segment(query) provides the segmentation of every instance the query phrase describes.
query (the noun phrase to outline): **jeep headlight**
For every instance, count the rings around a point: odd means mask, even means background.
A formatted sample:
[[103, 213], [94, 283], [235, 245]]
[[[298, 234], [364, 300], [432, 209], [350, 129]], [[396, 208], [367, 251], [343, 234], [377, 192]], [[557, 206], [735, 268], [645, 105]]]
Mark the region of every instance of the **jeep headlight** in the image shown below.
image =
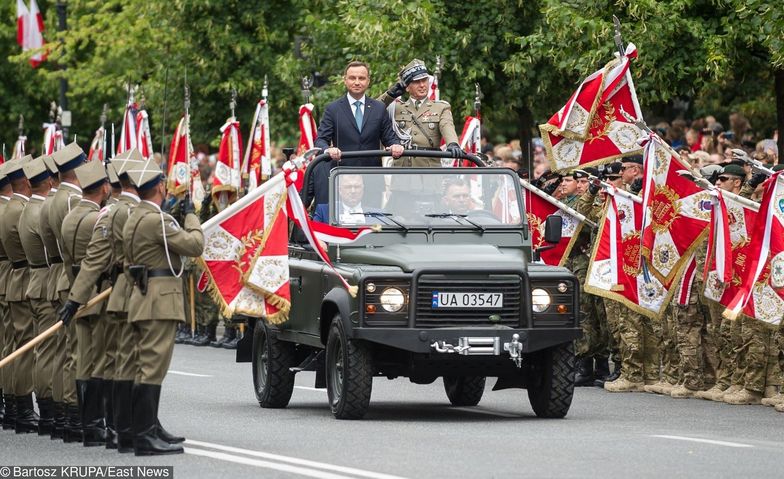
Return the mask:
[[405, 295], [400, 289], [393, 287], [385, 288], [379, 297], [379, 302], [384, 310], [391, 313], [397, 312], [401, 310], [405, 304]]
[[532, 291], [532, 299], [531, 297], [532, 308], [534, 312], [541, 313], [547, 310], [551, 303], [551, 298], [549, 293], [543, 289], [537, 288]]

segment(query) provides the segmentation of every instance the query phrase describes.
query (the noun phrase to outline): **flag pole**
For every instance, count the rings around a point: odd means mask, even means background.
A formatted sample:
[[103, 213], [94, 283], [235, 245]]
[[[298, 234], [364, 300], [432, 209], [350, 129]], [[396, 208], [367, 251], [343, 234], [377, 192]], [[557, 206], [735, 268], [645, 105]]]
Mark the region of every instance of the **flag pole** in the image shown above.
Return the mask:
[[192, 270], [189, 275], [189, 297], [191, 320], [191, 333], [192, 337], [195, 336], [196, 325], [195, 310], [195, 288], [194, 273]]

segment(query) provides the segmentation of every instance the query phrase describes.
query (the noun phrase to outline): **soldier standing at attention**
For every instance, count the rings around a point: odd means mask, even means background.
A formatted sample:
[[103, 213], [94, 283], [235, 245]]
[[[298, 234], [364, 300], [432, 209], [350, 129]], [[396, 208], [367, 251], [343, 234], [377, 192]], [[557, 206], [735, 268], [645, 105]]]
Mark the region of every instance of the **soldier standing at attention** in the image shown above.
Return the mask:
[[[74, 170], [86, 161], [86, 156], [82, 149], [75, 143], [71, 143], [64, 148], [56, 152], [52, 156], [59, 172], [60, 184], [49, 208], [49, 226], [55, 236], [61, 256], [64, 254], [64, 245], [61, 228], [66, 215], [75, 208], [81, 199], [82, 193], [77, 177]], [[65, 328], [65, 345], [64, 360], [62, 364], [63, 374], [63, 402], [66, 403], [67, 417], [63, 437], [64, 442], [82, 442], [81, 417], [79, 406], [81, 399], [81, 391], [77, 391], [76, 384], [76, 370], [77, 336], [75, 325], [71, 324]], [[71, 267], [70, 263], [64, 262], [57, 281], [56, 291], [60, 304], [64, 304], [70, 289], [70, 278], [68, 274]]]
[[183, 199], [184, 227], [180, 226], [172, 217], [161, 210], [166, 191], [161, 169], [154, 161], [149, 160], [142, 166], [128, 171], [142, 201], [132, 212], [123, 229], [123, 241], [129, 273], [134, 281], [128, 309], [128, 318], [133, 327], [133, 334], [138, 356], [138, 370], [134, 386], [132, 407], [135, 455], [150, 455], [175, 454], [184, 452], [181, 445], [167, 442], [159, 436], [160, 427], [157, 416], [162, 384], [170, 363], [174, 346], [174, 337], [177, 324], [185, 319], [182, 282], [183, 256], [194, 257], [203, 254], [204, 236], [189, 196]]
[[[4, 358], [12, 352], [13, 337], [11, 319], [5, 297], [5, 292], [11, 268], [11, 264], [0, 240], [0, 352]], [[11, 429], [15, 428], [16, 408], [12, 385], [13, 377], [13, 362], [0, 370], [0, 388], [2, 392], [3, 415], [2, 420], [3, 429]], [[4, 216], [5, 209], [12, 193], [10, 180], [5, 173], [6, 164], [0, 166], [0, 219]]]
[[[7, 278], [5, 294], [13, 329], [11, 337], [13, 341], [10, 352], [34, 338], [34, 327], [30, 302], [25, 298], [29, 277], [28, 263], [22, 246], [18, 228], [19, 220], [31, 194], [30, 182], [24, 177], [23, 165], [33, 159], [29, 154], [23, 158], [10, 161], [5, 165], [5, 174], [10, 181], [13, 192], [0, 219], [0, 239], [11, 263], [11, 270]], [[15, 429], [17, 433], [24, 433], [38, 431], [38, 416], [34, 411], [32, 394], [34, 389], [33, 379], [34, 373], [34, 354], [27, 353], [19, 357], [15, 362], [12, 379], [12, 391], [15, 397], [16, 409]]]
[[[63, 252], [66, 265], [72, 265], [66, 272], [69, 276], [71, 287], [69, 295], [58, 314], [66, 327], [80, 305], [86, 303], [97, 291], [103, 281], [102, 273], [111, 265], [111, 251], [108, 247], [108, 230], [105, 225], [98, 225], [99, 218], [106, 213], [101, 211], [110, 192], [104, 167], [100, 161], [91, 161], [78, 167], [75, 171], [83, 191], [82, 201], [65, 217], [62, 227]], [[76, 383], [81, 395], [80, 404], [84, 447], [105, 445], [106, 437], [102, 389], [103, 369], [105, 352], [102, 348], [104, 330], [101, 318], [102, 305], [98, 304], [86, 311], [75, 323], [77, 342]], [[93, 247], [92, 258], [88, 256], [88, 247], [96, 235], [103, 236], [103, 242]]]
[[[29, 299], [34, 325], [34, 335], [38, 335], [56, 323], [57, 317], [51, 302], [47, 298], [47, 287], [49, 271], [47, 254], [40, 230], [40, 211], [46, 196], [51, 188], [51, 176], [43, 157], [39, 157], [23, 165], [23, 170], [31, 185], [31, 195], [19, 220], [19, 235], [29, 267], [29, 280], [25, 296]], [[53, 371], [55, 366], [57, 342], [56, 338], [48, 338], [36, 346], [34, 352], [35, 362], [34, 389], [39, 409], [39, 435], [50, 435], [53, 427], [53, 410], [52, 389]]]
[[[386, 105], [393, 121], [393, 126], [406, 149], [440, 151], [442, 139], [446, 144], [447, 151], [460, 152], [459, 140], [454, 125], [451, 107], [447, 101], [432, 101], [428, 98], [429, 88], [429, 75], [426, 65], [421, 60], [413, 59], [399, 74], [399, 81], [377, 99]], [[392, 161], [395, 167], [441, 167], [441, 158], [402, 157]], [[395, 100], [406, 92], [410, 95], [406, 101]]]
[[[57, 292], [57, 283], [63, 268], [63, 262], [57, 241], [54, 232], [49, 224], [49, 212], [59, 185], [58, 169], [52, 156], [44, 156], [43, 159], [51, 175], [50, 180], [52, 185], [40, 207], [39, 214], [39, 228], [47, 256], [47, 272], [46, 299], [50, 302], [53, 312], [59, 310], [61, 304]], [[63, 398], [63, 365], [65, 361], [65, 328], [59, 328], [54, 336], [54, 350], [52, 374], [53, 424], [51, 439], [62, 439], [66, 420], [66, 408]]]

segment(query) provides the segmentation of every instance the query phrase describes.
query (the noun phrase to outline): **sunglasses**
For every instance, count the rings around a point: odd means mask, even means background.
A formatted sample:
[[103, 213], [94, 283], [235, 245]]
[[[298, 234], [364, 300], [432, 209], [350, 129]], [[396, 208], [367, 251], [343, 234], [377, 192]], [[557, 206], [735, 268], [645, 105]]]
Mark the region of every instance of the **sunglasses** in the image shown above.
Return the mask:
[[717, 178], [717, 181], [725, 182], [733, 179], [741, 179], [736, 177], [731, 177], [723, 175]]

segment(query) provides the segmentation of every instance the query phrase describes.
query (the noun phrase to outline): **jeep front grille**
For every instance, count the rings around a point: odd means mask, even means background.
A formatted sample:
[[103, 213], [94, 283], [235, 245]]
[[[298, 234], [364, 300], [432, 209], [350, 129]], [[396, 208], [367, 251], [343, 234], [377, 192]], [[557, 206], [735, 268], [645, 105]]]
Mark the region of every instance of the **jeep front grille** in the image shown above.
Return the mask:
[[[520, 275], [505, 275], [495, 274], [482, 277], [473, 276], [464, 278], [456, 278], [452, 275], [424, 274], [418, 278], [417, 286], [414, 323], [415, 327], [442, 327], [472, 325], [485, 325], [500, 324], [514, 326], [520, 324], [521, 308], [522, 281]], [[452, 309], [440, 309], [432, 307], [432, 295], [434, 291], [445, 292], [490, 292], [503, 294], [503, 307], [489, 309], [481, 308]], [[501, 319], [493, 322], [488, 318], [492, 315], [498, 315]]]

